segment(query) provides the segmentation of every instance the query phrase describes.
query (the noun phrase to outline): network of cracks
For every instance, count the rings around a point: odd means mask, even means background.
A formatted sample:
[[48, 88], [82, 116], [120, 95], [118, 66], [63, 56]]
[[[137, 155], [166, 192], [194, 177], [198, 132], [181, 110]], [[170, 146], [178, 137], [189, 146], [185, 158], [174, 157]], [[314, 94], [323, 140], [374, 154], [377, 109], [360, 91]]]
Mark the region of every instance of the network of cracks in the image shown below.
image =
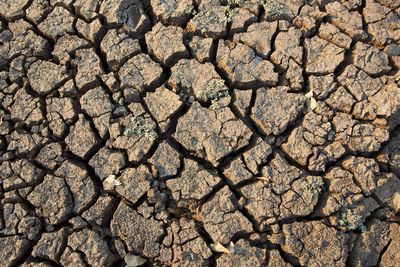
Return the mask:
[[220, 0], [0, 0], [0, 261], [7, 266], [226, 266], [398, 266], [400, 262], [400, 179], [400, 0]]

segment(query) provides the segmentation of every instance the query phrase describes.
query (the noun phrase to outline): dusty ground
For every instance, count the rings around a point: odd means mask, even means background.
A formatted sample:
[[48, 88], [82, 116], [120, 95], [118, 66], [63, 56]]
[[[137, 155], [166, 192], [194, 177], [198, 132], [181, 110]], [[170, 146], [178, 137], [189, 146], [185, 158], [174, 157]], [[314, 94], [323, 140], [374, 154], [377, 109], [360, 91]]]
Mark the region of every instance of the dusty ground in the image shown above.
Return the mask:
[[320, 0], [247, 0], [218, 1], [214, 0], [0, 0], [0, 199], [1, 209], [0, 232], [0, 262], [5, 266], [124, 266], [126, 261], [133, 267], [133, 259], [150, 266], [400, 266], [400, 179], [400, 73], [400, 0], [364, 0], [342, 1]]

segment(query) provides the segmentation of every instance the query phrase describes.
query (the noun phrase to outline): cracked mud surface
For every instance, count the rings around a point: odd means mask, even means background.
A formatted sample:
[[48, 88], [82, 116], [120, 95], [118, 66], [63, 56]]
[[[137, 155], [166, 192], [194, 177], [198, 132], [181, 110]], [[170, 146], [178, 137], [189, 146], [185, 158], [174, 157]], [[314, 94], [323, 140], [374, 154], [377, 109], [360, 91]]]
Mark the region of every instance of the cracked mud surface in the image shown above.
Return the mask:
[[149, 266], [400, 266], [400, 260], [400, 1], [376, 0], [264, 0], [168, 0], [0, 0], [0, 261], [5, 266], [125, 266], [128, 258], [137, 256]]

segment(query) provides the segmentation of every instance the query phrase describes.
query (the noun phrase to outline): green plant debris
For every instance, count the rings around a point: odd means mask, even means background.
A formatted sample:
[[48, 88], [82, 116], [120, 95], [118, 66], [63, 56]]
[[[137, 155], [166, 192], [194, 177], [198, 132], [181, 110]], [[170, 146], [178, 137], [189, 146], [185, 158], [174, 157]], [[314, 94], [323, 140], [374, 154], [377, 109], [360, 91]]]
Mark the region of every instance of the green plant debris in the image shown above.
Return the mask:
[[196, 15], [197, 13], [193, 5], [189, 5], [185, 4], [184, 7], [184, 12], [185, 14]]
[[208, 26], [211, 24], [218, 24], [224, 22], [219, 19], [213, 12], [209, 11], [203, 12], [205, 11], [202, 11], [196, 15], [195, 16], [193, 19], [193, 25], [196, 30], [200, 30], [202, 34], [205, 34], [207, 31]]
[[229, 96], [229, 94], [227, 90], [223, 79], [218, 79], [216, 80], [212, 80], [212, 81], [208, 83], [208, 87], [204, 90], [199, 91], [199, 98], [205, 102], [209, 100], [211, 101], [211, 108], [214, 109], [218, 109], [219, 107], [218, 101], [223, 98]]
[[261, 3], [264, 8], [265, 12], [266, 13], [270, 15], [278, 15], [282, 14], [283, 10], [286, 8], [285, 5], [282, 4], [276, 1], [270, 0], [262, 0]]
[[233, 9], [235, 6], [240, 4], [240, 0], [228, 0], [225, 9], [225, 21], [228, 23], [232, 22], [233, 10]]
[[306, 194], [311, 198], [315, 195], [319, 193], [321, 190], [321, 188], [324, 184], [322, 179], [320, 179], [314, 182], [312, 181], [304, 181], [302, 184], [302, 189], [305, 190]]
[[348, 203], [345, 203], [345, 204], [341, 210], [340, 214], [337, 220], [338, 225], [347, 229], [348, 230], [354, 230], [358, 229], [362, 232], [366, 232], [367, 230], [366, 226], [362, 223], [362, 217], [359, 215], [355, 213], [353, 208], [349, 207]]
[[125, 124], [127, 125], [124, 131], [123, 135], [129, 137], [136, 137], [142, 135], [144, 135], [149, 141], [153, 141], [155, 140], [157, 136], [155, 132], [154, 131], [155, 127], [154, 124], [148, 123], [147, 123], [145, 118], [142, 116], [136, 116], [138, 117], [133, 117]]

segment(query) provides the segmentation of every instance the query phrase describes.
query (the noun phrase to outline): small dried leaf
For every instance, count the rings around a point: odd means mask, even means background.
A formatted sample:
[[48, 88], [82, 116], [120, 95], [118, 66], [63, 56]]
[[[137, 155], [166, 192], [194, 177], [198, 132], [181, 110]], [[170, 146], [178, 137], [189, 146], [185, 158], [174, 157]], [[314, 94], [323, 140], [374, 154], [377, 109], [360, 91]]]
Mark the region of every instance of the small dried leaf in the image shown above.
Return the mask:
[[140, 256], [129, 253], [125, 256], [125, 258], [124, 259], [128, 267], [133, 267], [139, 266], [143, 264], [148, 260]]
[[388, 220], [392, 222], [400, 222], [400, 216], [394, 216], [388, 219]]
[[311, 91], [304, 95], [307, 97], [307, 106], [308, 112], [310, 112], [316, 108], [317, 106], [317, 102], [316, 100], [313, 96], [313, 92]]
[[234, 245], [231, 241], [230, 244], [229, 243], [228, 247], [224, 247], [223, 245], [218, 242], [215, 243], [210, 245], [211, 249], [216, 252], [227, 253], [229, 254], [234, 253]]
[[114, 175], [110, 175], [105, 179], [105, 183], [106, 182], [112, 185], [117, 186], [121, 185], [121, 182], [115, 179], [116, 176]]

